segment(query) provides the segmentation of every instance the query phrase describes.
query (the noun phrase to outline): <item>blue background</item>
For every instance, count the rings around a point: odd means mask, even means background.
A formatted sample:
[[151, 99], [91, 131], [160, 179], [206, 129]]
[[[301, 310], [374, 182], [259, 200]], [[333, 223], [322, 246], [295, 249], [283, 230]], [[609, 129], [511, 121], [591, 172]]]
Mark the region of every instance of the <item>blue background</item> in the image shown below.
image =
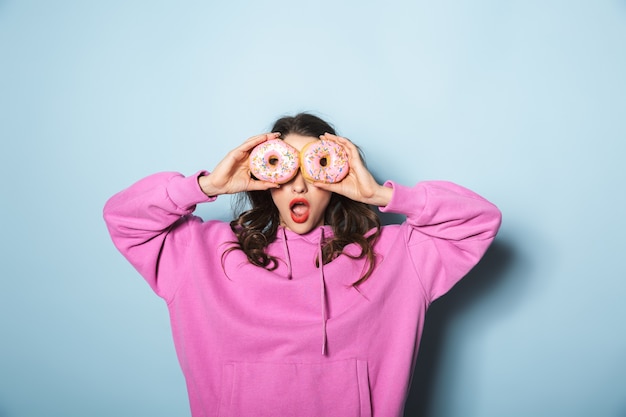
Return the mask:
[[[500, 235], [481, 264], [430, 311], [406, 415], [434, 417], [569, 416], [626, 417], [626, 307], [624, 145], [626, 137], [626, 2], [622, 0], [572, 1], [316, 1], [84, 1], [0, 0], [0, 154], [2, 250], [0, 256], [0, 417], [189, 416], [186, 392], [173, 347], [165, 305], [113, 248], [100, 215], [106, 198], [143, 176], [157, 171], [174, 170], [188, 174], [213, 167], [227, 152], [248, 137], [269, 129], [275, 117], [310, 110], [324, 117], [364, 149], [371, 169], [380, 180], [393, 179], [409, 186], [422, 179], [447, 179], [466, 185], [496, 203], [505, 215]], [[204, 217], [231, 218], [230, 201], [224, 197], [197, 210]]]

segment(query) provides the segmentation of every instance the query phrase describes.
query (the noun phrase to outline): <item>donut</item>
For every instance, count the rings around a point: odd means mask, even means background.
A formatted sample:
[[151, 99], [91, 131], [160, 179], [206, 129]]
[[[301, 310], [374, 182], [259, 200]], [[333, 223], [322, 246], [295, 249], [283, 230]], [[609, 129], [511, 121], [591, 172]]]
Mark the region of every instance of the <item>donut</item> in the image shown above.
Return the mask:
[[299, 151], [281, 139], [272, 139], [258, 145], [250, 152], [249, 163], [251, 174], [257, 179], [274, 183], [282, 184], [288, 182], [297, 174], [299, 166]]
[[344, 148], [339, 144], [335, 142], [322, 139], [311, 142], [306, 145], [300, 153], [300, 163], [303, 176], [310, 181], [329, 183], [336, 183], [341, 181], [349, 172], [348, 156]]

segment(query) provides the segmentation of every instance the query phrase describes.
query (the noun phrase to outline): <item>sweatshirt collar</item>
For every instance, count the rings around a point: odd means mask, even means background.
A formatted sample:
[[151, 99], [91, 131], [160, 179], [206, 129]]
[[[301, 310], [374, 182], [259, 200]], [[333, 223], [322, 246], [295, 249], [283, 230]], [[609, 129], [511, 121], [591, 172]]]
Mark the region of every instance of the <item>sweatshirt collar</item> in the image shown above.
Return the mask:
[[321, 237], [328, 238], [333, 236], [332, 227], [328, 225], [324, 225], [313, 229], [309, 232], [305, 234], [299, 234], [290, 230], [283, 226], [279, 226], [279, 233], [276, 235], [278, 236], [291, 241], [301, 239], [313, 244], [319, 243]]

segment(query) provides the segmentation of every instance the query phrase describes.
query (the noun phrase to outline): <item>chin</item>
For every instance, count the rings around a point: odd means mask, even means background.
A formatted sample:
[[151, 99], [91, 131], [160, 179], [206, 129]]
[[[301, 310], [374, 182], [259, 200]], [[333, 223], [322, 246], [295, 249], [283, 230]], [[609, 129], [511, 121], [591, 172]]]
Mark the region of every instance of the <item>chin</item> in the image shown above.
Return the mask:
[[316, 227], [314, 223], [310, 221], [301, 222], [291, 221], [286, 222], [282, 222], [283, 226], [289, 230], [295, 233], [300, 234], [306, 234], [313, 230]]
[[295, 224], [291, 226], [287, 225], [287, 228], [293, 232], [299, 234], [306, 234], [310, 232], [314, 227], [309, 225], [301, 224]]

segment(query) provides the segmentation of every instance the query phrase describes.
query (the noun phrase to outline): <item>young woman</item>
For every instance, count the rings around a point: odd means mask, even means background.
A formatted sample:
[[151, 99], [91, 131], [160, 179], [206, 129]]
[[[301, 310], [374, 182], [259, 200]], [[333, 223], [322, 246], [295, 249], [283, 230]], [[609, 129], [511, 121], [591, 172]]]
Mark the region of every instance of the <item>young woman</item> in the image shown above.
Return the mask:
[[[497, 233], [502, 218], [498, 209], [480, 196], [460, 186], [444, 181], [420, 182], [410, 188], [392, 181], [379, 185], [364, 165], [357, 146], [336, 134], [329, 124], [310, 113], [278, 119], [271, 133], [254, 136], [227, 154], [211, 173], [205, 171], [186, 177], [178, 173], [160, 173], [147, 177], [109, 199], [103, 214], [115, 245], [167, 303], [177, 354], [186, 379], [192, 416], [339, 416], [402, 416], [427, 309], [431, 302], [445, 293], [479, 261]], [[306, 180], [301, 171], [283, 185], [256, 179], [250, 174], [249, 155], [260, 144], [278, 138], [300, 151], [308, 144], [323, 139], [340, 144], [348, 155], [349, 172], [342, 181], [330, 184]], [[192, 214], [197, 204], [214, 201], [220, 194], [246, 194], [251, 206], [231, 222], [205, 221]], [[404, 224], [381, 227], [372, 205], [383, 211], [406, 215]]]

